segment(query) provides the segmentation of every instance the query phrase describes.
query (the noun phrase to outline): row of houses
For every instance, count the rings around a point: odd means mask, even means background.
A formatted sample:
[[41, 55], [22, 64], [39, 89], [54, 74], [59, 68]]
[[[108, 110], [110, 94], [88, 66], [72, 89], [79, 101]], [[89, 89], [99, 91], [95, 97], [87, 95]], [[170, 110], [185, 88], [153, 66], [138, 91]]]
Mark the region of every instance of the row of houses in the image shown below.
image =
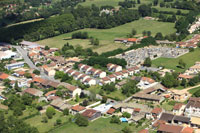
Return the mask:
[[192, 38], [184, 42], [178, 42], [176, 43], [176, 47], [181, 48], [197, 48], [197, 45], [200, 40], [200, 35], [199, 34], [195, 34]]
[[143, 36], [145, 37], [135, 38], [118, 38], [114, 39], [115, 44], [116, 43], [120, 43], [131, 44], [139, 44], [140, 43], [142, 39], [149, 37], [147, 36]]

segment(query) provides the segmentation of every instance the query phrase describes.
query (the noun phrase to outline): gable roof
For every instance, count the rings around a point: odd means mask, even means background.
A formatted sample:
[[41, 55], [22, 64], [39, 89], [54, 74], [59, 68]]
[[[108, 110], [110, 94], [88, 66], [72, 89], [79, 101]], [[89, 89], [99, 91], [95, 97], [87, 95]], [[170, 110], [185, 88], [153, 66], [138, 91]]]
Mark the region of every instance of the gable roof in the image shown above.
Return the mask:
[[0, 75], [0, 79], [3, 80], [8, 78], [9, 76], [9, 75], [5, 73], [1, 73]]
[[162, 113], [161, 118], [160, 116], [160, 120], [162, 120], [167, 121], [165, 122], [172, 121], [174, 117], [174, 115], [172, 114], [166, 113]]
[[161, 124], [159, 128], [158, 127], [158, 131], [160, 131], [170, 133], [181, 133], [181, 132], [183, 128], [184, 127], [172, 125]]
[[157, 107], [155, 108], [150, 112], [156, 114], [160, 114], [162, 112], [162, 108]]
[[194, 129], [190, 127], [185, 127], [182, 131], [181, 133], [193, 133], [194, 131]]
[[179, 110], [183, 105], [183, 103], [176, 103], [173, 108], [175, 110]]
[[46, 97], [52, 94], [55, 94], [57, 90], [53, 90], [48, 92], [45, 94]]
[[88, 109], [82, 113], [82, 117], [83, 116], [90, 118], [96, 113], [97, 113], [97, 111], [93, 109]]
[[186, 108], [187, 108], [191, 107], [200, 108], [200, 98], [194, 97], [190, 97], [190, 98], [186, 106]]
[[85, 110], [86, 108], [82, 106], [78, 105], [74, 106], [71, 108], [71, 109], [78, 112]]

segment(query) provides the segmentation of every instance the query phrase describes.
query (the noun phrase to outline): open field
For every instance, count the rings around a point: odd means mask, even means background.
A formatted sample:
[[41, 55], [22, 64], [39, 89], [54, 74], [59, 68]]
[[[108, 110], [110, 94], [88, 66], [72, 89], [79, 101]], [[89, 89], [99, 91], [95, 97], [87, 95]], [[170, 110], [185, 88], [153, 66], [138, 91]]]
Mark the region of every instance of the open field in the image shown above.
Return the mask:
[[[68, 123], [52, 131], [51, 133], [67, 133], [65, 132], [70, 133], [120, 133], [123, 128], [129, 125], [127, 123], [123, 123], [119, 125], [117, 124], [111, 124], [110, 122], [110, 118], [100, 118], [94, 121], [89, 123], [89, 126], [85, 127], [79, 127], [73, 123]], [[140, 131], [140, 130], [145, 128], [147, 126], [137, 128], [137, 129], [133, 126], [129, 126], [132, 131], [136, 132]], [[146, 120], [145, 122], [147, 122]]]
[[[165, 68], [172, 69], [176, 70], [178, 72], [182, 72], [189, 68], [190, 67], [195, 64], [196, 61], [200, 61], [200, 50], [198, 47], [194, 52], [190, 52], [184, 55], [177, 58], [159, 58], [152, 61], [153, 66], [164, 66]], [[178, 65], [178, 63], [181, 58], [186, 64], [186, 68], [185, 69], [181, 69], [177, 67]]]
[[108, 5], [116, 7], [118, 7], [118, 3], [121, 1], [124, 1], [122, 0], [86, 0], [86, 2], [81, 3], [78, 5], [87, 6], [92, 6], [90, 5], [94, 4], [99, 7], [103, 6]]
[[200, 87], [195, 87], [197, 88], [193, 88], [188, 91], [189, 93], [193, 94], [197, 91], [200, 90]]
[[39, 132], [43, 133], [48, 131], [53, 128], [54, 128], [54, 122], [55, 124], [57, 119], [61, 119], [63, 123], [64, 122], [68, 121], [69, 116], [65, 117], [63, 115], [61, 112], [56, 111], [56, 113], [53, 117], [52, 119], [48, 119], [48, 123], [42, 123], [41, 120], [42, 122], [42, 117], [46, 116], [46, 115], [45, 113], [41, 115], [38, 115], [32, 118], [25, 120], [25, 122], [35, 127], [39, 130]]
[[117, 27], [109, 29], [84, 29], [76, 31], [75, 32], [81, 31], [88, 32], [89, 36], [91, 36], [100, 40], [100, 46], [95, 47], [95, 46], [90, 45], [90, 44], [89, 40], [85, 40], [77, 39], [70, 40], [67, 38], [70, 38], [73, 32], [64, 34], [36, 42], [42, 45], [47, 45], [51, 47], [56, 47], [61, 48], [65, 43], [70, 42], [68, 43], [75, 46], [79, 44], [80, 45], [84, 48], [91, 48], [95, 51], [98, 51], [99, 53], [108, 51], [119, 48], [127, 48], [123, 45], [125, 44], [117, 44], [113, 42], [114, 38], [126, 37], [129, 33], [131, 33], [132, 28], [136, 29], [139, 36], [142, 36], [142, 32], [145, 30], [147, 31], [151, 31], [151, 32], [153, 36], [158, 32], [162, 32], [163, 35], [165, 35], [176, 32], [175, 31], [174, 25], [173, 23], [161, 22], [148, 20], [140, 19], [141, 20], [134, 21]]

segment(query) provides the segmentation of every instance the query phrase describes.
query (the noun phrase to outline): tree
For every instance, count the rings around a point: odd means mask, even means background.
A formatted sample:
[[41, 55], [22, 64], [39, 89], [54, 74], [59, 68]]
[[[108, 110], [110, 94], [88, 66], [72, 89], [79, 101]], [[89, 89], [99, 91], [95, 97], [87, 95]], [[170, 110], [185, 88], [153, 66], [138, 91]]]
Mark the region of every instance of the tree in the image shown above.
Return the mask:
[[140, 4], [141, 3], [140, 0], [137, 0], [137, 4]]
[[46, 110], [46, 114], [49, 119], [50, 119], [54, 116], [52, 115], [55, 115], [55, 109], [52, 107], [48, 107]]
[[158, 4], [158, 0], [154, 0], [153, 3], [154, 6], [157, 6]]
[[147, 31], [147, 36], [151, 36], [151, 31]]
[[83, 116], [79, 114], [78, 113], [75, 117], [75, 123], [79, 126], [88, 126], [89, 124], [88, 119]]
[[15, 81], [14, 89], [18, 92], [21, 92], [21, 89], [18, 85], [18, 81]]
[[132, 132], [130, 128], [126, 126], [126, 128], [125, 126], [122, 130], [123, 133], [132, 133]]
[[139, 6], [138, 9], [139, 13], [142, 17], [149, 16], [151, 15], [152, 11], [151, 12], [151, 7], [145, 4], [143, 4]]
[[75, 101], [78, 102], [79, 102], [79, 96], [80, 95], [76, 94], [76, 98]]
[[150, 58], [148, 58], [150, 57], [146, 58], [143, 64], [143, 66], [151, 67], [152, 62]]
[[183, 78], [181, 82], [181, 86], [182, 86], [186, 87], [187, 83], [186, 79]]
[[69, 108], [68, 110], [67, 108], [63, 110], [63, 114], [65, 115], [69, 115]]
[[43, 49], [48, 50], [50, 49], [49, 46], [44, 46], [46, 47]]
[[161, 83], [166, 87], [169, 88], [173, 87], [175, 80], [173, 76], [174, 75], [172, 75], [168, 73], [166, 73], [164, 77], [165, 78], [163, 78]]
[[56, 125], [58, 125], [62, 124], [62, 120], [61, 119], [57, 119], [56, 121]]
[[131, 116], [131, 114], [126, 112], [125, 111], [122, 115], [123, 117], [130, 118]]
[[181, 59], [179, 61], [179, 65], [183, 70], [186, 66], [186, 63]]
[[137, 31], [133, 28], [131, 33], [133, 36], [136, 35]]
[[154, 38], [157, 40], [163, 40], [164, 37], [163, 36], [161, 32], [158, 32], [155, 36]]
[[146, 36], [147, 32], [145, 30], [142, 32], [143, 36]]
[[113, 115], [110, 121], [110, 123], [115, 123], [120, 124], [121, 122], [118, 116]]
[[140, 90], [141, 89], [137, 88], [136, 84], [138, 83], [135, 81], [128, 80], [130, 81], [126, 81], [128, 82], [122, 86], [122, 93], [129, 97], [131, 94], [134, 94]]
[[108, 97], [104, 96], [102, 97], [102, 101], [100, 102], [105, 103], [107, 102], [107, 98]]
[[35, 69], [33, 72], [34, 74], [39, 75], [40, 75], [40, 71]]

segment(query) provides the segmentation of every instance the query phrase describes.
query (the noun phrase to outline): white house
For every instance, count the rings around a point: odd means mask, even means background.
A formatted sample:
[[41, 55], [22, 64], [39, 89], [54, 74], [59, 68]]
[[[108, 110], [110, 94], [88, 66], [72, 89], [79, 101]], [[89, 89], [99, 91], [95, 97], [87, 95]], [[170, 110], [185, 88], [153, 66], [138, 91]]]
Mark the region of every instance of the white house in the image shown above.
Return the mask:
[[88, 86], [95, 85], [96, 85], [96, 80], [91, 78], [87, 78], [82, 82], [86, 85], [90, 85]]
[[110, 84], [111, 82], [110, 78], [109, 77], [105, 77], [101, 79], [102, 83], [105, 84]]
[[173, 114], [176, 115], [182, 115], [186, 106], [182, 103], [176, 103], [173, 108]]
[[102, 71], [99, 71], [95, 73], [94, 76], [95, 77], [103, 78], [106, 77], [106, 72]]
[[46, 68], [43, 68], [45, 74], [46, 74], [51, 77], [54, 77], [56, 72], [55, 70], [49, 67], [44, 67]]
[[125, 69], [120, 72], [123, 74], [123, 78], [127, 78], [129, 75], [129, 74], [128, 70], [125, 70]]
[[122, 80], [123, 78], [123, 74], [120, 72], [115, 72], [114, 75], [115, 75], [117, 80]]
[[118, 72], [122, 71], [122, 66], [121, 66], [114, 64], [109, 63], [108, 65], [107, 63], [107, 69], [111, 72]]
[[24, 62], [18, 62], [10, 64], [9, 64], [4, 67], [7, 68], [9, 70], [16, 69], [14, 68], [19, 68], [24, 66]]
[[6, 51], [0, 51], [0, 60], [13, 58], [14, 57], [16, 56], [16, 53], [11, 51], [12, 50], [8, 50]]
[[108, 76], [112, 83], [113, 81], [113, 84], [116, 80], [116, 76], [113, 74], [112, 74]]

